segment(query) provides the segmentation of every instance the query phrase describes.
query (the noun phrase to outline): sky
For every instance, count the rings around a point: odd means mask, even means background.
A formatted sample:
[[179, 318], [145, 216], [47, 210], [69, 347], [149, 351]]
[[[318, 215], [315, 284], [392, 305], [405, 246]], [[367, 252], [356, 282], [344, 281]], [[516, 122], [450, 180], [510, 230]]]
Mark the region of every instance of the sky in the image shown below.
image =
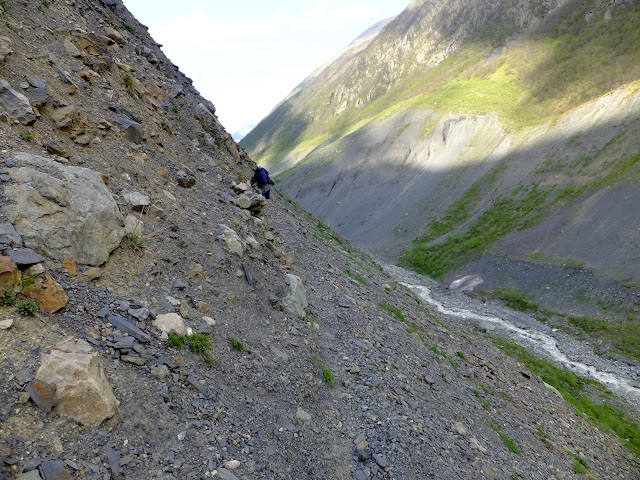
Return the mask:
[[216, 106], [219, 119], [229, 133], [233, 133], [246, 125], [258, 123], [265, 116], [315, 69], [333, 57], [368, 28], [379, 21], [396, 15], [409, 5], [410, 0], [192, 0], [123, 0], [125, 5], [142, 24], [146, 25], [155, 41], [163, 45], [162, 50], [183, 73], [192, 79], [196, 89]]

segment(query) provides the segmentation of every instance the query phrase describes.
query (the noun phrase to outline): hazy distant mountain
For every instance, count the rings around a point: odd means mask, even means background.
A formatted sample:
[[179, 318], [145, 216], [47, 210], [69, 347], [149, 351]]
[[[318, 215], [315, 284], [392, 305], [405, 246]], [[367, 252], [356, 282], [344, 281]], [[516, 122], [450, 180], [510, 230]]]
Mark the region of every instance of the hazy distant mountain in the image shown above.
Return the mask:
[[239, 142], [258, 124], [253, 124], [245, 125], [232, 134], [233, 139], [237, 142]]

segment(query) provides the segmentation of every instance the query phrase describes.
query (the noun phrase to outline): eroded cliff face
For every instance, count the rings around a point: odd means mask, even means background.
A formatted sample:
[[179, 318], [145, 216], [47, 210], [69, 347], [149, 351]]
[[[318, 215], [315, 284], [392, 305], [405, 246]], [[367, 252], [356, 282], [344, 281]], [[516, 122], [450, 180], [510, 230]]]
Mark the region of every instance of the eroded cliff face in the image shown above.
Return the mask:
[[[637, 68], [631, 67], [607, 74], [609, 62], [616, 65], [626, 53], [608, 44], [616, 29], [624, 30], [630, 26], [623, 17], [638, 19], [638, 9], [628, 2], [595, 3], [587, 8], [570, 1], [477, 2], [414, 2], [357, 55], [342, 57], [264, 120], [243, 143], [258, 161], [267, 162], [279, 176], [282, 190], [346, 236], [375, 253], [393, 261], [416, 240], [433, 260], [417, 266], [421, 272], [439, 276], [450, 274], [480, 254], [488, 253], [540, 261], [557, 261], [568, 257], [603, 275], [632, 284], [640, 278], [640, 270], [629, 259], [635, 257], [638, 223], [628, 207], [637, 187], [638, 119]], [[422, 263], [412, 256], [407, 264]]]

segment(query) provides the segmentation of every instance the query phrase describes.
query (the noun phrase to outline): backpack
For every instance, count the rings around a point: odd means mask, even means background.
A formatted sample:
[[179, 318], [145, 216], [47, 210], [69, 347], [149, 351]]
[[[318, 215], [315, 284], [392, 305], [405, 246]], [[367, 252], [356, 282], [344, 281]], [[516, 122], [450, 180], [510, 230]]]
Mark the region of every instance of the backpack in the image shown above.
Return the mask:
[[274, 183], [270, 177], [266, 169], [265, 169], [261, 167], [256, 170], [256, 178], [260, 186], [264, 185], [269, 184], [273, 185]]

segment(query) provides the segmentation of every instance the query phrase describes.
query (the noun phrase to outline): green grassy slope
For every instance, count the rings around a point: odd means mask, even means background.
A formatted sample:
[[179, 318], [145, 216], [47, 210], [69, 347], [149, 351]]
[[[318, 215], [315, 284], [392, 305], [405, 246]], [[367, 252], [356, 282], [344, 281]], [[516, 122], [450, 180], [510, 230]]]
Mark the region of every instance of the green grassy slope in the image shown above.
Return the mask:
[[[514, 135], [543, 124], [551, 124], [574, 109], [626, 84], [628, 94], [640, 87], [640, 3], [569, 0], [556, 9], [547, 2], [532, 0], [524, 7], [518, 2], [476, 0], [471, 8], [466, 2], [417, 2], [393, 22], [361, 54], [340, 58], [315, 80], [285, 101], [241, 143], [256, 161], [282, 169], [312, 157], [314, 148], [338, 141], [358, 129], [412, 109], [425, 109], [437, 115], [494, 114]], [[595, 154], [570, 156], [539, 167], [525, 184], [506, 190], [496, 180], [507, 166], [508, 158], [479, 180], [439, 218], [426, 225], [425, 234], [414, 241], [400, 262], [420, 272], [439, 277], [489, 249], [495, 241], [516, 230], [527, 228], [544, 218], [553, 207], [576, 201], [584, 192], [620, 181], [631, 182], [638, 178], [640, 155], [629, 153], [628, 140], [623, 134]], [[559, 174], [569, 180], [559, 183], [548, 180]], [[283, 178], [284, 183], [295, 169], [294, 165]], [[278, 162], [287, 157], [286, 165]]]
[[[358, 125], [414, 107], [420, 107], [443, 113], [496, 113], [504, 124], [515, 130], [546, 122], [611, 90], [640, 78], [640, 4], [634, 2], [607, 7], [605, 3], [570, 0], [558, 11], [548, 12], [541, 1], [530, 1], [530, 14], [542, 16], [537, 27], [518, 36], [517, 17], [507, 0], [495, 4], [485, 16], [486, 24], [474, 26], [475, 30], [466, 31], [461, 45], [437, 66], [415, 63], [415, 53], [426, 51], [436, 57], [440, 52], [440, 44], [457, 36], [446, 29], [471, 29], [463, 17], [456, 23], [443, 13], [429, 17], [436, 21], [448, 19], [437, 31], [433, 25], [423, 26], [414, 11], [409, 28], [402, 16], [390, 24], [370, 47], [355, 57], [340, 58], [314, 81], [286, 101], [249, 134], [241, 144], [256, 160], [266, 164], [291, 152], [302, 142], [320, 143], [330, 137], [339, 138]], [[398, 45], [406, 41], [407, 29], [415, 37], [412, 50], [403, 52]], [[442, 40], [429, 50], [423, 43], [432, 42], [434, 35]], [[429, 36], [416, 29], [416, 25], [428, 30]]]

